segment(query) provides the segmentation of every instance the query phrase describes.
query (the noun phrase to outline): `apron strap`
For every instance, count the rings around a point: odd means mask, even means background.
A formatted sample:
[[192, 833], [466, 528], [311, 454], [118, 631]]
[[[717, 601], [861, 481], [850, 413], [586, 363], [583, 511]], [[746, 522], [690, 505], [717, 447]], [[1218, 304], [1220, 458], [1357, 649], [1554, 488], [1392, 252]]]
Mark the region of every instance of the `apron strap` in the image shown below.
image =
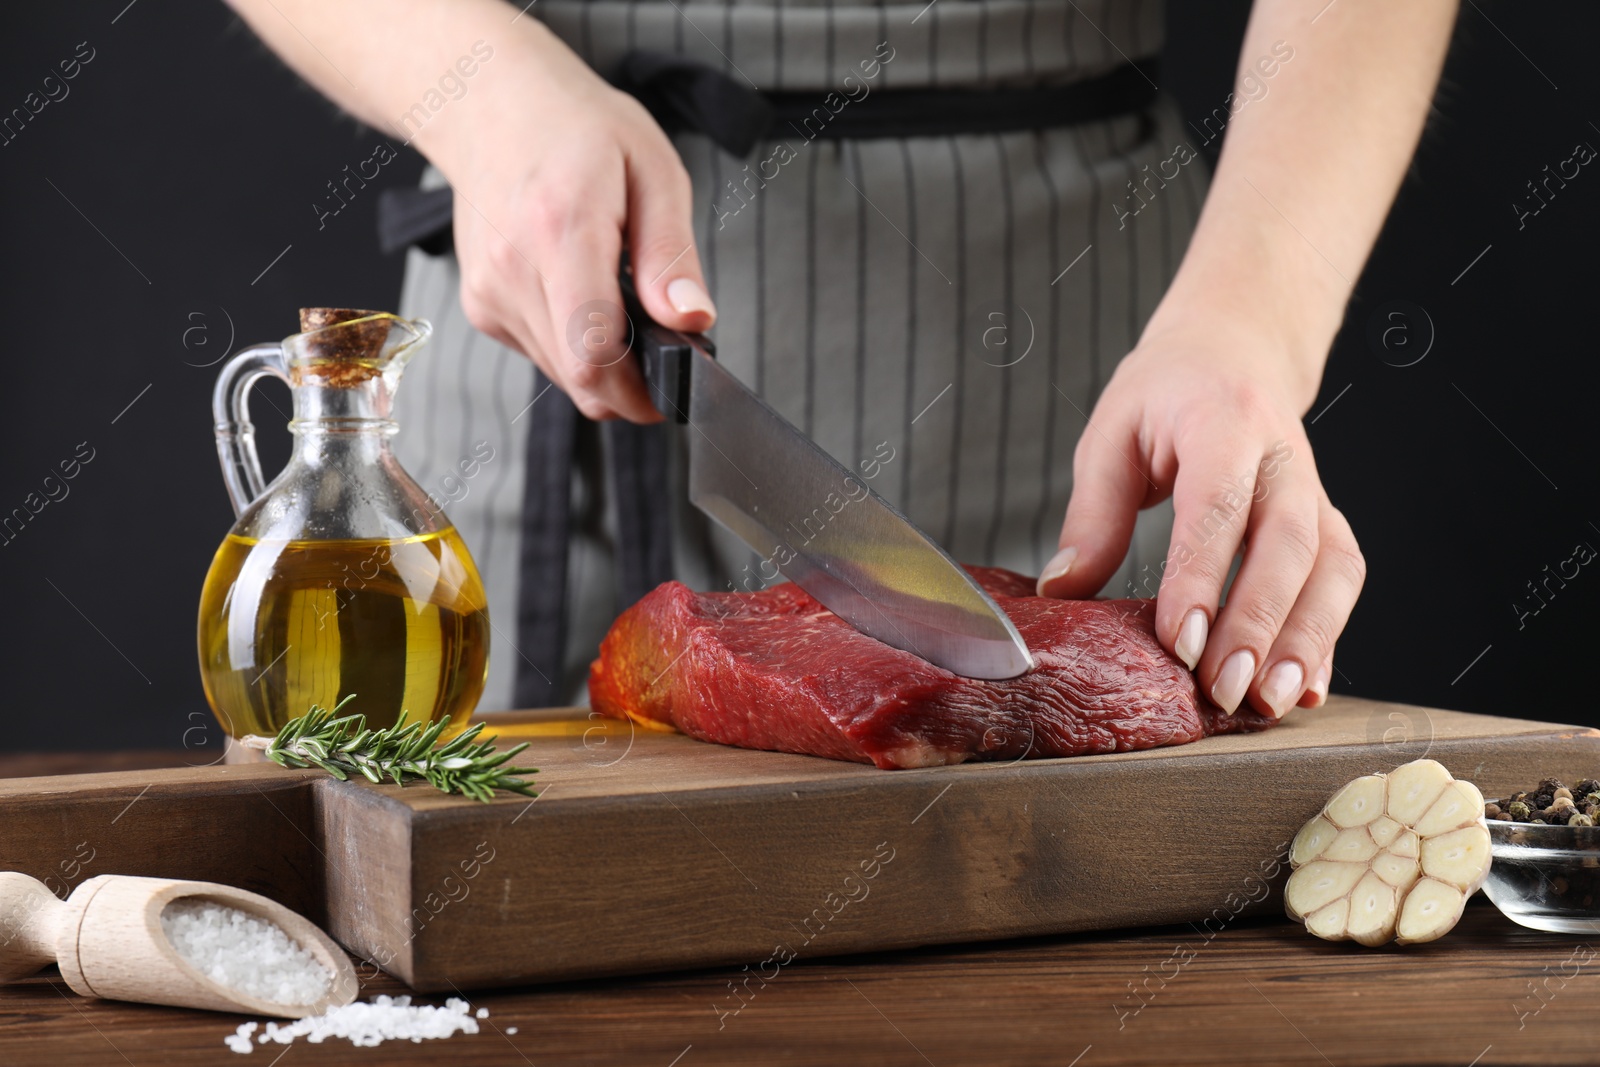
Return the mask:
[[[549, 707], [561, 703], [566, 639], [568, 550], [571, 524], [571, 473], [579, 413], [568, 397], [559, 390], [553, 390], [539, 416], [531, 421], [526, 444], [526, 480], [522, 507], [519, 580], [517, 600], [516, 647], [518, 654], [513, 690], [515, 708]], [[542, 371], [536, 371], [533, 395], [538, 396], [549, 384]]]
[[607, 479], [617, 523], [617, 613], [621, 613], [657, 586], [673, 578], [671, 517], [672, 505], [668, 466], [668, 423], [641, 425], [614, 419], [602, 425], [608, 462]]
[[[521, 520], [516, 632], [517, 663], [513, 688], [514, 705], [519, 708], [554, 706], [567, 698], [564, 688], [567, 617], [569, 547], [572, 533], [571, 482], [575, 448], [581, 416], [566, 394], [554, 389], [530, 427], [526, 445], [526, 477]], [[602, 424], [607, 485], [616, 520], [617, 614], [673, 576], [667, 423], [641, 426], [617, 419]], [[549, 381], [540, 370], [535, 376], [535, 396], [545, 391]]]

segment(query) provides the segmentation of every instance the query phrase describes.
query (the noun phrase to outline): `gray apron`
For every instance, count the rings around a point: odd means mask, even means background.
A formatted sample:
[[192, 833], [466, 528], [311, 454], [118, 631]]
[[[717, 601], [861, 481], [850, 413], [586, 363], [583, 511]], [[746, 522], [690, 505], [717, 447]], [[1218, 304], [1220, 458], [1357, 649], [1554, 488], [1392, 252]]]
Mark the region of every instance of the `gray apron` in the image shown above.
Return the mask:
[[[1072, 126], [1014, 132], [838, 140], [777, 137], [738, 160], [695, 132], [673, 139], [694, 182], [695, 235], [719, 318], [712, 335], [723, 363], [846, 466], [877, 462], [871, 485], [961, 560], [1036, 574], [1053, 551], [1072, 485], [1071, 455], [1101, 389], [1161, 298], [1193, 230], [1208, 182], [1175, 106], [1164, 96], [1144, 113]], [[766, 90], [999, 88], [1089, 80], [1161, 49], [1163, 8], [1154, 0], [953, 0], [900, 4], [544, 0], [530, 10], [601, 72], [634, 47], [688, 54]], [[401, 313], [431, 318], [438, 336], [400, 394], [398, 456], [407, 470], [442, 503], [472, 550], [489, 592], [494, 644], [483, 710], [511, 707], [514, 677], [553, 650], [519, 648], [517, 617], [527, 434], [545, 403], [529, 360], [471, 329], [459, 307], [457, 262], [412, 250], [407, 266]], [[586, 668], [616, 611], [616, 510], [605, 485], [602, 434], [582, 425], [575, 453], [562, 677], [549, 679], [557, 699], [582, 703]], [[671, 462], [674, 574], [697, 589], [753, 588], [760, 557], [687, 505], [681, 448]], [[1153, 595], [1172, 529], [1169, 503], [1141, 515], [1129, 557], [1105, 588], [1106, 595]]]

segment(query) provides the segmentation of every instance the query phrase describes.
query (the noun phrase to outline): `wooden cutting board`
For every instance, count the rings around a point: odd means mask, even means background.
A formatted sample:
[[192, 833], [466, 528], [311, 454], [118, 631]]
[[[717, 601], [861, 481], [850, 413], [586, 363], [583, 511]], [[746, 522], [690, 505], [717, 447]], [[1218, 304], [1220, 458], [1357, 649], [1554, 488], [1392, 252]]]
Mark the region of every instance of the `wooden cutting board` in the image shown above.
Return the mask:
[[414, 787], [340, 783], [319, 773], [255, 764], [0, 781], [0, 868], [32, 873], [62, 894], [89, 876], [118, 873], [215, 880], [263, 893], [312, 918], [354, 952], [426, 992], [731, 964], [744, 984], [772, 978], [789, 960], [932, 944], [1181, 922], [1215, 932], [1242, 915], [1279, 910], [1288, 841], [1336, 787], [1354, 777], [1428, 755], [1495, 796], [1553, 774], [1570, 779], [1600, 775], [1600, 731], [1337, 697], [1324, 710], [1297, 713], [1275, 730], [1138, 753], [899, 771], [704, 744], [564, 709], [488, 717], [504, 740], [527, 738], [541, 796], [481, 804]]

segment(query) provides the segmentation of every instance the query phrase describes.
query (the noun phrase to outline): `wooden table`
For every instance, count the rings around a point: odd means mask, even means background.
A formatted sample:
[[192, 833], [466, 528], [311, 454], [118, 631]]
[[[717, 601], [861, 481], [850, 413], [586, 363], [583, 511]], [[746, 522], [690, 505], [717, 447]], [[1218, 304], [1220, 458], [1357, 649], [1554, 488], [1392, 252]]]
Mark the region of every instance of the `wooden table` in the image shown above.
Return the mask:
[[[697, 1067], [704, 1064], [1047, 1064], [1053, 1067], [1107, 1067], [1114, 1064], [1552, 1064], [1600, 1062], [1600, 1027], [1591, 1022], [1591, 996], [1600, 995], [1600, 941], [1538, 933], [1514, 926], [1479, 897], [1458, 929], [1441, 942], [1405, 950], [1321, 943], [1284, 921], [1243, 921], [1212, 936], [1189, 926], [912, 951], [840, 960], [795, 961], [737, 1010], [728, 984], [744, 976], [734, 969], [475, 994], [467, 999], [491, 1011], [479, 1035], [367, 1049], [337, 1041], [257, 1046], [252, 1059], [239, 1061], [221, 1042], [245, 1017], [83, 999], [71, 993], [54, 971], [0, 991], [0, 1067], [13, 1065], [304, 1064], [639, 1064], [648, 1067]], [[55, 756], [50, 773], [126, 766], [127, 756], [86, 756], [74, 763]], [[362, 997], [406, 992], [398, 981], [382, 976], [363, 981]], [[28, 757], [2, 757], [0, 776], [31, 772]], [[627, 923], [626, 902], [619, 900], [614, 922]]]

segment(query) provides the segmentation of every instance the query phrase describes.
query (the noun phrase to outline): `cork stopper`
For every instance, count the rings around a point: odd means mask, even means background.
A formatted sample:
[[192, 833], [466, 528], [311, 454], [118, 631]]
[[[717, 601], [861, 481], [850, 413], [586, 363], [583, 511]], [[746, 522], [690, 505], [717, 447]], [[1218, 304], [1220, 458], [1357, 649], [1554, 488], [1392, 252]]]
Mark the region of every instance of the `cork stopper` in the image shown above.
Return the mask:
[[[303, 339], [304, 361], [297, 361], [291, 372], [295, 385], [305, 378], [315, 378], [325, 385], [338, 388], [354, 386], [381, 373], [383, 351], [394, 317], [386, 313], [367, 310], [317, 307], [299, 309], [301, 334], [314, 334]], [[343, 329], [328, 329], [349, 323]]]

